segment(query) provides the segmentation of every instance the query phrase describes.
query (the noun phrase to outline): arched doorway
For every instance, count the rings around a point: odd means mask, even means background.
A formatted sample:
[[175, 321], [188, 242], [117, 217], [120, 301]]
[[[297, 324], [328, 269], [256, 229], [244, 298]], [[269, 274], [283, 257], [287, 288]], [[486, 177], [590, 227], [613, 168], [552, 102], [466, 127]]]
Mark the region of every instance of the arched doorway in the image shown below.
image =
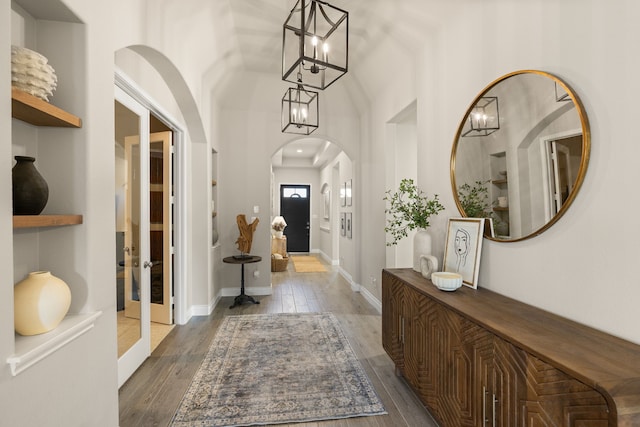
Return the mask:
[[[353, 168], [351, 159], [338, 145], [326, 139], [320, 138], [305, 137], [287, 143], [272, 156], [271, 168], [272, 183], [271, 217], [282, 215], [283, 191], [288, 188], [286, 195], [295, 197], [295, 188], [308, 189], [309, 212], [308, 252], [315, 253], [332, 265], [341, 265], [340, 249], [347, 245], [352, 245], [352, 240], [347, 241], [347, 235], [341, 235], [340, 222], [340, 214], [348, 210], [352, 212], [354, 208], [353, 201], [351, 206], [342, 206], [341, 196], [346, 182], [353, 179]], [[289, 222], [285, 216], [285, 221]]]

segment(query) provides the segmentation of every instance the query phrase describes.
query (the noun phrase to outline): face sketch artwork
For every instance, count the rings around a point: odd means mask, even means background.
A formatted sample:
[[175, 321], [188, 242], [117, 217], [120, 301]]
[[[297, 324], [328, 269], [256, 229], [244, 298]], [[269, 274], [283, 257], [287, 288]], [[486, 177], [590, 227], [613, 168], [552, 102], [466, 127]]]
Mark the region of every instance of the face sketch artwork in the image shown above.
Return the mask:
[[457, 229], [455, 236], [454, 247], [457, 259], [456, 266], [456, 272], [459, 272], [461, 268], [465, 268], [467, 256], [468, 255], [470, 246], [470, 234], [466, 230], [462, 229]]
[[444, 271], [462, 274], [463, 284], [476, 290], [477, 285], [485, 219], [483, 218], [450, 218], [445, 248], [444, 265]]

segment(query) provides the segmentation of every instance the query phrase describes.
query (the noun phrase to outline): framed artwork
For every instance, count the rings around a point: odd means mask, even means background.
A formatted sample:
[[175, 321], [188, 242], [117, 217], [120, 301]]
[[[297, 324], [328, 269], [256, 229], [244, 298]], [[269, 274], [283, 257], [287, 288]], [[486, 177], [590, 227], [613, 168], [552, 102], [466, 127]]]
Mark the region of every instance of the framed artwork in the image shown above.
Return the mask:
[[350, 212], [346, 213], [346, 234], [349, 239], [353, 238], [352, 237], [352, 214], [353, 213]]
[[456, 272], [462, 275], [464, 285], [476, 289], [479, 271], [484, 228], [484, 218], [450, 218], [448, 225], [443, 270], [449, 272]]
[[341, 206], [344, 207], [346, 206], [346, 183], [347, 182], [343, 183], [340, 189], [340, 194]]
[[346, 206], [352, 206], [352, 179], [349, 180], [345, 182], [345, 190]]
[[340, 217], [340, 225], [341, 235], [344, 236], [346, 235], [346, 214], [345, 212], [341, 212]]
[[324, 202], [323, 209], [323, 216], [325, 220], [329, 220], [330, 219], [331, 199], [331, 191], [332, 190], [328, 189], [323, 193]]

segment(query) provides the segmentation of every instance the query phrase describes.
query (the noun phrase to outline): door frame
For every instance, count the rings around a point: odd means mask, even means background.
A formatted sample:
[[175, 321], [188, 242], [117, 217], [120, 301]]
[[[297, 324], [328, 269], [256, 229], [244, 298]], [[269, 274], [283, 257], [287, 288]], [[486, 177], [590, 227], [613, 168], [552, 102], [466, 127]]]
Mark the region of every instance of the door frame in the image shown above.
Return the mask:
[[572, 129], [564, 132], [556, 133], [540, 137], [539, 142], [542, 171], [541, 184], [543, 192], [545, 220], [548, 222], [554, 216], [558, 213], [561, 208], [554, 206], [556, 202], [554, 195], [554, 189], [552, 188], [554, 169], [551, 149], [551, 145], [557, 141], [582, 135], [584, 139], [582, 129]]
[[308, 249], [308, 253], [312, 252], [313, 227], [312, 220], [313, 205], [312, 198], [312, 184], [308, 183], [280, 183], [278, 186], [278, 211], [281, 216], [282, 214], [282, 206], [283, 200], [282, 195], [283, 187], [308, 187], [308, 193], [307, 197], [309, 206], [308, 215], [309, 222]]
[[187, 184], [186, 180], [187, 162], [186, 132], [183, 126], [167, 112], [136, 83], [120, 70], [116, 68], [115, 73], [115, 85], [131, 96], [167, 125], [173, 133], [174, 143], [174, 215], [173, 219], [174, 245], [175, 256], [173, 265], [174, 323], [182, 326], [189, 321], [190, 313], [187, 304], [187, 292], [188, 274], [186, 261], [188, 257], [187, 224]]

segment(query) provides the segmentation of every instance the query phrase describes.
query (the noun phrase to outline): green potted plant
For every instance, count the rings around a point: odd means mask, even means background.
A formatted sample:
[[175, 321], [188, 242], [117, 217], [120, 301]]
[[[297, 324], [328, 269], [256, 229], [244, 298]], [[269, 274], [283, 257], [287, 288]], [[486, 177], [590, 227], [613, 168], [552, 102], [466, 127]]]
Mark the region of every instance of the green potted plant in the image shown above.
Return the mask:
[[468, 217], [475, 218], [484, 218], [491, 217], [490, 206], [488, 199], [488, 189], [486, 185], [489, 181], [476, 181], [473, 186], [467, 183], [461, 185], [458, 189], [458, 199], [463, 210]]
[[421, 190], [417, 186], [412, 179], [405, 178], [401, 180], [398, 190], [394, 192], [388, 190], [384, 199], [389, 205], [384, 211], [388, 215], [385, 230], [391, 237], [391, 241], [386, 242], [387, 246], [397, 245], [399, 241], [407, 236], [409, 230], [419, 230], [414, 239], [413, 269], [420, 272], [420, 255], [431, 255], [431, 237], [426, 230], [430, 225], [429, 219], [446, 208], [439, 202], [437, 194], [431, 199]]
[[[494, 231], [505, 227], [506, 223], [493, 213], [492, 206], [488, 201], [489, 197], [488, 189], [486, 184], [491, 181], [475, 181], [474, 186], [466, 183], [458, 187], [458, 199], [463, 210], [467, 217], [476, 218], [491, 218], [493, 222]], [[485, 232], [489, 232], [485, 227]]]

